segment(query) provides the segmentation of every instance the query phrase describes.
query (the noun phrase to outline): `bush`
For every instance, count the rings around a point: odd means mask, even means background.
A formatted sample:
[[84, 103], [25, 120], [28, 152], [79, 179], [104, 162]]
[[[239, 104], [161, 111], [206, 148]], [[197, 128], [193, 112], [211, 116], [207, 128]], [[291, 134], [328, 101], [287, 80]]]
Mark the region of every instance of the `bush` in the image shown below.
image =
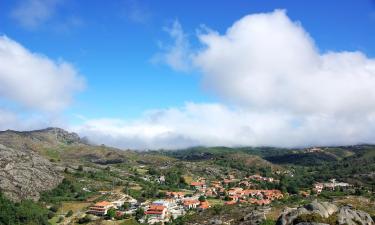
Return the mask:
[[50, 211], [54, 212], [55, 214], [57, 212], [59, 207], [56, 205], [54, 205], [50, 207]]
[[64, 217], [62, 216], [60, 216], [57, 221], [57, 223], [60, 223], [64, 221]]
[[55, 215], [55, 213], [51, 211], [49, 211], [47, 215], [48, 217], [48, 219], [52, 219]]
[[303, 222], [308, 222], [323, 223], [332, 225], [336, 225], [337, 223], [337, 216], [338, 215], [334, 214], [327, 218], [325, 218], [318, 214], [314, 213], [310, 214], [304, 214], [297, 217], [293, 222], [294, 225]]
[[80, 224], [84, 224], [90, 222], [91, 222], [90, 216], [88, 215], [87, 215], [84, 217], [79, 219], [78, 222]]
[[73, 215], [73, 211], [71, 210], [69, 210], [66, 215], [66, 217], [71, 217]]
[[259, 224], [262, 225], [275, 225], [276, 223], [276, 221], [270, 219], [266, 219], [264, 220]]
[[203, 196], [200, 196], [198, 200], [201, 202], [204, 202], [206, 200], [205, 196], [201, 195]]

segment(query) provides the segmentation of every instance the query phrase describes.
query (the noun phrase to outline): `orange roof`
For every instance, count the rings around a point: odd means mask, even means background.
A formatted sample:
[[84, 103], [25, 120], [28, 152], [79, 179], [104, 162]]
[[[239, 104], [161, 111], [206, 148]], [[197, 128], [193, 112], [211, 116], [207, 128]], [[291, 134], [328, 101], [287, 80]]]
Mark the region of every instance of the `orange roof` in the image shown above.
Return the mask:
[[202, 186], [206, 183], [202, 182], [191, 182], [191, 184], [189, 185], [194, 186]]
[[185, 206], [196, 204], [197, 204], [201, 203], [197, 200], [184, 200], [183, 203]]
[[166, 206], [153, 204], [151, 205], [150, 206], [148, 210], [153, 211], [162, 211], [166, 208], [164, 207]]
[[94, 205], [94, 206], [99, 207], [103, 207], [111, 205], [111, 203], [106, 201], [101, 201], [103, 202], [99, 202]]
[[200, 206], [199, 207], [203, 209], [206, 209], [210, 207], [210, 206], [208, 202], [209, 201], [203, 201], [205, 202], [200, 202]]
[[175, 196], [183, 196], [186, 194], [183, 192], [166, 192], [166, 195]]

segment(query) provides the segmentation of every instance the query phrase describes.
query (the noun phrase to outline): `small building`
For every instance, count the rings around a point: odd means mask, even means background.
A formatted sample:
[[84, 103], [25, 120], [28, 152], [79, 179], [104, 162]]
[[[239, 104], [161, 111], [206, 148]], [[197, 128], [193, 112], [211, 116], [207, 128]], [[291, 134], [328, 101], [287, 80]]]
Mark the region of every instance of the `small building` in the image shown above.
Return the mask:
[[103, 216], [107, 214], [107, 213], [110, 208], [114, 208], [114, 205], [112, 203], [105, 201], [101, 201], [103, 202], [99, 202], [94, 205], [90, 207], [87, 213], [99, 216]]
[[185, 192], [166, 192], [166, 196], [169, 198], [181, 199], [182, 198], [185, 196]]
[[200, 205], [200, 201], [199, 201], [195, 199], [185, 199], [183, 202], [183, 204], [184, 208], [189, 209], [193, 209], [198, 208], [196, 207]]
[[190, 186], [193, 187], [198, 190], [205, 189], [206, 187], [206, 186], [205, 182], [192, 182], [191, 181]]
[[210, 205], [208, 201], [202, 201], [204, 202], [200, 202], [199, 209], [203, 209], [201, 210], [207, 209], [211, 206]]
[[322, 191], [324, 187], [324, 184], [322, 183], [315, 183], [313, 187], [313, 191], [317, 193], [318, 194], [320, 194]]
[[155, 218], [160, 220], [164, 220], [166, 216], [167, 210], [167, 209], [164, 205], [160, 205], [152, 204], [147, 210], [145, 213], [145, 215], [147, 215], [151, 218]]

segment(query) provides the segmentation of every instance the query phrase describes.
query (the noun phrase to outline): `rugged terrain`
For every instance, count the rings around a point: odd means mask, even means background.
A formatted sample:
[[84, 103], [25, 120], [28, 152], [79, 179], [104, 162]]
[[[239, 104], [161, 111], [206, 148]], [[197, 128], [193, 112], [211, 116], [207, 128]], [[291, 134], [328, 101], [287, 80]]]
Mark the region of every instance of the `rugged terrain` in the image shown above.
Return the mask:
[[[190, 212], [182, 218], [171, 223], [176, 225], [187, 224], [209, 224], [274, 225], [277, 219], [279, 225], [293, 225], [324, 224], [373, 225], [370, 215], [375, 216], [374, 196], [375, 184], [375, 145], [365, 145], [295, 149], [289, 149], [262, 147], [257, 148], [249, 147], [234, 148], [220, 147], [200, 147], [171, 151], [143, 151], [121, 150], [102, 145], [94, 145], [84, 138], [59, 128], [49, 128], [41, 130], [23, 132], [7, 130], [0, 133], [0, 207], [2, 195], [15, 202], [20, 202], [19, 210], [26, 213], [30, 204], [22, 200], [33, 199], [40, 208], [45, 221], [48, 213], [53, 217], [44, 224], [58, 224], [59, 215], [73, 209], [73, 217], [63, 221], [67, 222], [79, 221], [89, 205], [104, 199], [113, 199], [113, 195], [102, 195], [102, 190], [115, 191], [115, 196], [127, 194], [141, 202], [149, 202], [155, 199], [165, 197], [166, 191], [183, 191], [191, 195], [195, 193], [195, 189], [190, 186], [191, 182], [202, 179], [209, 181], [232, 179], [237, 183], [247, 177], [257, 175], [272, 178], [275, 182], [259, 181], [251, 181], [249, 189], [277, 189], [285, 193], [285, 198], [270, 205], [258, 207], [250, 204], [224, 205], [226, 196], [218, 196], [208, 199], [212, 207], [204, 211]], [[333, 178], [353, 185], [347, 190], [324, 191], [318, 196], [311, 191], [315, 182], [326, 182]], [[7, 215], [12, 215], [15, 206], [11, 206]], [[137, 224], [134, 214], [130, 224]], [[107, 223], [102, 217], [97, 224]], [[12, 221], [23, 221], [21, 216]], [[312, 202], [317, 198], [325, 201]], [[4, 200], [4, 205], [12, 204]], [[0, 212], [0, 225], [3, 218]], [[226, 188], [231, 188], [229, 183]]]
[[0, 189], [6, 196], [12, 200], [17, 201], [28, 198], [35, 200], [39, 200], [39, 193], [43, 191], [49, 190], [57, 186], [62, 181], [63, 177], [56, 169], [52, 163], [27, 148], [19, 149], [10, 148], [0, 144]]
[[287, 225], [317, 223], [321, 224], [358, 225], [375, 225], [374, 221], [368, 213], [358, 210], [354, 209], [350, 206], [343, 206], [339, 207], [331, 203], [327, 202], [323, 202], [313, 201], [312, 203], [296, 208], [292, 209], [290, 208], [286, 208], [277, 221], [276, 225]]

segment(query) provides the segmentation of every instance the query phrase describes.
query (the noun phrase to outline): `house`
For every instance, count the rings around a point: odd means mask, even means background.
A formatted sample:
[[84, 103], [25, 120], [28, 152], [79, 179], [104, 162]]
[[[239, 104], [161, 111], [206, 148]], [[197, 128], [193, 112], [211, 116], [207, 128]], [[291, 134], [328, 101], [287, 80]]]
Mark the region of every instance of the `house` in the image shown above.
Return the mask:
[[242, 195], [243, 193], [242, 191], [244, 190], [241, 188], [232, 188], [228, 190], [228, 194], [229, 196], [238, 195]]
[[269, 199], [253, 199], [253, 198], [249, 200], [249, 203], [261, 206], [270, 204], [271, 202], [271, 200]]
[[239, 186], [244, 187], [250, 187], [252, 185], [251, 182], [247, 181], [241, 181], [239, 184]]
[[199, 181], [201, 182], [192, 182], [191, 181], [190, 186], [193, 187], [198, 190], [205, 189], [206, 187], [206, 186], [205, 182]]
[[275, 199], [279, 199], [283, 198], [283, 195], [280, 190], [264, 190], [260, 191], [262, 192], [264, 198], [267, 199], [273, 200]]
[[199, 201], [195, 199], [185, 199], [184, 201], [183, 199], [183, 204], [184, 208], [189, 209], [193, 209], [198, 208], [196, 207], [200, 205], [200, 201]]
[[167, 208], [163, 205], [151, 204], [147, 210], [144, 214], [150, 217], [151, 218], [162, 220], [164, 220], [166, 216], [167, 212]]
[[205, 210], [203, 209], [208, 209], [210, 206], [208, 201], [202, 201], [204, 202], [200, 202], [199, 209]]
[[114, 208], [114, 205], [112, 203], [105, 201], [101, 201], [103, 202], [99, 202], [94, 205], [90, 207], [87, 213], [99, 216], [103, 216], [107, 214], [107, 213], [110, 208]]
[[324, 187], [323, 183], [315, 183], [313, 187], [313, 191], [317, 193], [318, 194], [320, 194], [322, 191]]
[[218, 193], [217, 192], [215, 188], [208, 188], [205, 192], [205, 196], [208, 197], [213, 197], [217, 196]]
[[223, 182], [225, 185], [229, 185], [228, 184], [237, 182], [237, 180], [233, 179], [224, 179]]
[[304, 197], [309, 197], [310, 195], [310, 193], [306, 191], [300, 191], [299, 194]]
[[185, 196], [185, 192], [166, 192], [166, 196], [169, 198], [181, 199], [182, 198]]

